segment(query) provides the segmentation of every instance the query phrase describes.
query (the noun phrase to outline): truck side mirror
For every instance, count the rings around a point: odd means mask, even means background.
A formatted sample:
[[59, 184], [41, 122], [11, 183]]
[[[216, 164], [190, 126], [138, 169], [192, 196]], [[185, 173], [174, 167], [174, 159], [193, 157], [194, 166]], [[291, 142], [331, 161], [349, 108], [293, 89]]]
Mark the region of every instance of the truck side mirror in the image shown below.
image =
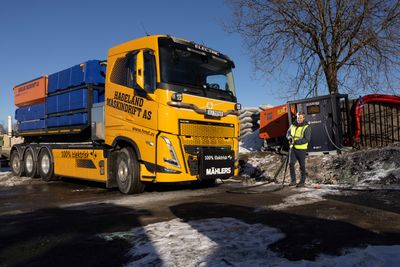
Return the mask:
[[144, 72], [144, 54], [143, 50], [142, 50], [137, 53], [136, 62], [136, 84], [142, 89], [144, 89], [145, 85]]

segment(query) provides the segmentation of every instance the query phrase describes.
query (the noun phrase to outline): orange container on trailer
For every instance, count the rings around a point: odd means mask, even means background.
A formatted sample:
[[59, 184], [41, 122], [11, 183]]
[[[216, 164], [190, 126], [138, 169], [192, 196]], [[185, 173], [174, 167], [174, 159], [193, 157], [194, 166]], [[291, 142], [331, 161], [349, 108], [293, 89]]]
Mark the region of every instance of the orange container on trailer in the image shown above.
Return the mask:
[[38, 78], [22, 84], [14, 86], [14, 102], [17, 107], [25, 106], [44, 101], [47, 93], [47, 75], [42, 77]]
[[[287, 131], [289, 127], [288, 115], [287, 104], [277, 106], [273, 107], [260, 112], [260, 126], [259, 137], [262, 139], [267, 139], [281, 137], [285, 136]], [[293, 107], [292, 113], [294, 113], [294, 109]]]

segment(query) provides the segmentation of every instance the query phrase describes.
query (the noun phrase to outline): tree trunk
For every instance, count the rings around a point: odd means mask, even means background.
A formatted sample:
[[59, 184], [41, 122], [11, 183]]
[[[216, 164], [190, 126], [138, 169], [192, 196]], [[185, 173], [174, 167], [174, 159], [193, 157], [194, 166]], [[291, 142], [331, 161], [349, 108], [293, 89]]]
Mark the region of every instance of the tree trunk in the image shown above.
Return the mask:
[[337, 73], [337, 69], [335, 65], [331, 63], [331, 64], [328, 65], [325, 71], [325, 74], [329, 91], [330, 94], [338, 93], [338, 88]]

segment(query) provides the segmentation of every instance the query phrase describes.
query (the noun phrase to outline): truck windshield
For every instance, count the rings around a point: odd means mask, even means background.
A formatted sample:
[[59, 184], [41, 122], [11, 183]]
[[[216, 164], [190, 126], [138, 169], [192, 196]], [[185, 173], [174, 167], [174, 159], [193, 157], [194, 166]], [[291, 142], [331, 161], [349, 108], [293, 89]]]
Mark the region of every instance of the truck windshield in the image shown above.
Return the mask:
[[204, 51], [187, 46], [175, 44], [166, 40], [163, 43], [161, 38], [160, 43], [161, 81], [164, 83], [178, 85], [175, 89], [183, 86], [192, 88], [190, 90], [186, 88], [183, 92], [202, 95], [212, 98], [236, 102], [234, 83], [232, 71], [233, 62]]

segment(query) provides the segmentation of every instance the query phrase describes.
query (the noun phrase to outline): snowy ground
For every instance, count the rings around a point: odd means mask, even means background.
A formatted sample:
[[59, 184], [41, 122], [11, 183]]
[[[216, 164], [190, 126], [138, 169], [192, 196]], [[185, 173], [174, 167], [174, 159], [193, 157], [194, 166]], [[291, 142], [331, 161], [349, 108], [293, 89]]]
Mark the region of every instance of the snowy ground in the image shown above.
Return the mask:
[[102, 234], [101, 237], [108, 241], [119, 239], [127, 240], [133, 245], [129, 253], [131, 260], [126, 266], [180, 266], [184, 267], [191, 266], [336, 266], [340, 267], [351, 266], [396, 266], [400, 261], [400, 246], [368, 246], [364, 248], [348, 248], [339, 256], [320, 255], [315, 261], [289, 261], [268, 249], [268, 246], [284, 238], [284, 234], [277, 229], [258, 224], [248, 224], [233, 218], [220, 218], [218, 219], [204, 219], [184, 222], [178, 218], [170, 221], [152, 224], [142, 227], [134, 228], [127, 232], [121, 232]]
[[256, 210], [256, 212], [261, 211], [266, 209], [279, 210], [283, 210], [291, 207], [298, 206], [306, 205], [318, 202], [325, 201], [324, 196], [329, 195], [350, 195], [354, 193], [350, 191], [342, 191], [340, 187], [335, 186], [331, 186], [319, 186], [316, 188], [313, 187], [309, 188], [300, 188], [296, 189], [296, 193], [293, 194], [283, 199], [282, 203], [276, 205], [272, 205], [260, 208]]
[[13, 176], [11, 172], [10, 171], [2, 172], [0, 170], [0, 186], [3, 187], [9, 187], [24, 184], [28, 183], [33, 179], [26, 177], [19, 177]]

